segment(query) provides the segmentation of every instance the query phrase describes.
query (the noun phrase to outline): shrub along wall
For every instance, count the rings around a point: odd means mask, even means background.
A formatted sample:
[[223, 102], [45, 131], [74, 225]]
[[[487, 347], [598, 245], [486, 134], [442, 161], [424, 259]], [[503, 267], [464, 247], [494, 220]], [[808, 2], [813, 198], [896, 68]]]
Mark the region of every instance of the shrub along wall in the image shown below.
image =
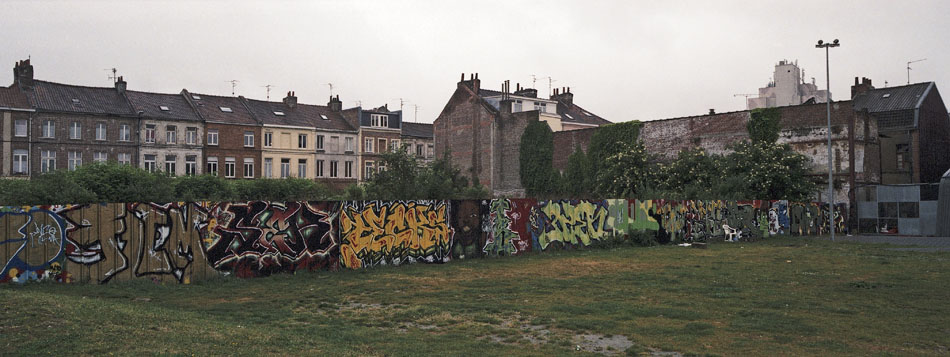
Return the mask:
[[302, 270], [335, 270], [421, 262], [444, 263], [456, 259], [499, 256], [617, 244], [660, 244], [703, 241], [751, 241], [778, 234], [809, 235], [826, 234], [832, 225], [839, 232], [844, 229], [844, 205], [836, 207], [834, 225], [827, 222], [827, 205], [781, 201], [687, 201], [614, 199], [590, 200], [493, 199], [489, 200], [341, 201], [128, 203], [0, 207], [0, 282], [23, 282], [34, 280], [107, 283], [112, 281], [138, 279], [184, 283], [225, 274], [249, 277]]

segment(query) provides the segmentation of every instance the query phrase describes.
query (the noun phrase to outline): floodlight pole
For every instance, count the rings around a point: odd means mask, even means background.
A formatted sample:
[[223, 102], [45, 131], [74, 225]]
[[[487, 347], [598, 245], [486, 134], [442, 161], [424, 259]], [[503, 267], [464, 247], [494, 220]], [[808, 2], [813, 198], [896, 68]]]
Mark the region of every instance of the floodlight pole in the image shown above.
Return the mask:
[[822, 48], [826, 49], [826, 80], [827, 96], [826, 101], [828, 133], [827, 131], [828, 153], [828, 178], [829, 206], [829, 225], [831, 237], [831, 241], [835, 241], [834, 203], [835, 201], [833, 187], [833, 172], [832, 133], [830, 107], [831, 102], [830, 83], [830, 73], [829, 50], [832, 47], [836, 47], [840, 46], [839, 42], [836, 38], [832, 43], [825, 43], [820, 39], [815, 48]]

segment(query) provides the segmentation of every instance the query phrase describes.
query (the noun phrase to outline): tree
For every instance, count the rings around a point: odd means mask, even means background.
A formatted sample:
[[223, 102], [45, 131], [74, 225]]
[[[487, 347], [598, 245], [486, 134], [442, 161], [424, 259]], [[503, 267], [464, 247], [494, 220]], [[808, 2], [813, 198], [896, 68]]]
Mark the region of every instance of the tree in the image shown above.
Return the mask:
[[638, 141], [632, 144], [624, 142], [617, 142], [613, 151], [617, 152], [605, 158], [600, 170], [596, 172], [594, 190], [597, 195], [603, 197], [642, 198], [637, 196], [652, 189], [654, 179], [648, 154], [642, 143]]
[[735, 151], [726, 157], [725, 173], [727, 177], [742, 177], [743, 184], [742, 191], [745, 199], [784, 199], [798, 201], [809, 201], [817, 190], [817, 184], [806, 175], [810, 172], [809, 158], [792, 150], [790, 146], [766, 142], [745, 142], [737, 143], [731, 148]]
[[685, 199], [722, 199], [719, 192], [715, 192], [718, 183], [723, 179], [722, 164], [722, 157], [718, 155], [709, 155], [701, 148], [681, 150], [669, 165], [658, 165], [658, 186], [664, 193], [664, 198]]

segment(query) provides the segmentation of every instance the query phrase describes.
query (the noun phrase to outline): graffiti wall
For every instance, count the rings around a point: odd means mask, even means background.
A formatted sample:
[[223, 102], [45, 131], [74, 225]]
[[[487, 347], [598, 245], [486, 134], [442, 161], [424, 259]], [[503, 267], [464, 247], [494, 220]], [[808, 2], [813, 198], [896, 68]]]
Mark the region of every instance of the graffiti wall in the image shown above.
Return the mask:
[[828, 205], [813, 202], [690, 200], [566, 200], [494, 199], [488, 200], [434, 201], [270, 202], [266, 201], [228, 202], [126, 203], [52, 206], [0, 207], [0, 282], [24, 282], [33, 280], [106, 283], [119, 280], [146, 279], [157, 282], [183, 283], [228, 274], [251, 277], [300, 271], [351, 269], [412, 263], [444, 263], [450, 260], [520, 255], [532, 252], [583, 248], [607, 239], [620, 239], [634, 232], [649, 232], [662, 244], [717, 241], [734, 242], [754, 241], [776, 235], [818, 235], [845, 231], [846, 204], [836, 205], [833, 220], [828, 219]]

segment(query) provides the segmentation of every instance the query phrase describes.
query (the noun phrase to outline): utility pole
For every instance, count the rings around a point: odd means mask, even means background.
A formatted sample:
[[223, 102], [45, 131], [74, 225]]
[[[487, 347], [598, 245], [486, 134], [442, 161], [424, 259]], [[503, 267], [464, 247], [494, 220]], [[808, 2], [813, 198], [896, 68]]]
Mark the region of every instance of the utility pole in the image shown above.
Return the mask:
[[830, 73], [829, 50], [832, 47], [836, 47], [840, 46], [838, 38], [831, 43], [825, 43], [820, 39], [815, 48], [822, 48], [826, 49], [826, 87], [829, 98], [826, 102], [827, 112], [827, 120], [828, 130], [827, 134], [828, 152], [828, 181], [829, 205], [828, 218], [831, 237], [831, 242], [835, 241], [834, 203], [833, 176], [832, 135], [831, 119], [830, 110], [831, 106], [830, 87]]
[[907, 62], [907, 68], [906, 66], [907, 72], [907, 83], [909, 86], [910, 82], [910, 72], [912, 68], [911, 69], [910, 64], [919, 62], [927, 60], [926, 58], [922, 59]]

